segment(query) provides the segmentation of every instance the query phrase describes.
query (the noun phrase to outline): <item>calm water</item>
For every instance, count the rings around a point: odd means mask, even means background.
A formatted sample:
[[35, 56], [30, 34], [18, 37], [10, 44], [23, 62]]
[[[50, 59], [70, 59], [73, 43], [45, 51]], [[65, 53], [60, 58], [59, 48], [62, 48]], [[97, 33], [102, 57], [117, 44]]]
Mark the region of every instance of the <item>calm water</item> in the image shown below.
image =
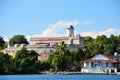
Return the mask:
[[89, 75], [84, 74], [80, 75], [0, 75], [0, 80], [120, 80], [120, 75]]

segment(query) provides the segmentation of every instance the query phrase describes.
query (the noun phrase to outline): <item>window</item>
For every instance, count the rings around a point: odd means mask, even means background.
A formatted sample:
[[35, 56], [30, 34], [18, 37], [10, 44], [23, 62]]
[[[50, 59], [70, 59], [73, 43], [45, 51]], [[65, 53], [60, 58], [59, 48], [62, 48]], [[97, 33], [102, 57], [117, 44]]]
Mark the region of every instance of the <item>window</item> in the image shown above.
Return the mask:
[[108, 63], [106, 63], [106, 67], [108, 67]]
[[93, 67], [93, 61], [91, 64], [91, 67]]

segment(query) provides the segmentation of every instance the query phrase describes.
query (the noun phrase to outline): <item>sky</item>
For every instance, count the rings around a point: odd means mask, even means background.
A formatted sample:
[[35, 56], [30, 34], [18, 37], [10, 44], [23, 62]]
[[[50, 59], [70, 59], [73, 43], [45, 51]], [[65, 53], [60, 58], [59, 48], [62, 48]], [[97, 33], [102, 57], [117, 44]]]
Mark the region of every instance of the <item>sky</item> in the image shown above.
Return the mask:
[[24, 35], [28, 38], [32, 37], [49, 36], [66, 36], [66, 27], [73, 25], [75, 32], [75, 34], [79, 34], [82, 36], [90, 36], [94, 38], [99, 35], [105, 35], [109, 37], [112, 34], [116, 35], [120, 35], [120, 0], [0, 0], [0, 36], [4, 37], [5, 40], [14, 36], [15, 35], [19, 34]]

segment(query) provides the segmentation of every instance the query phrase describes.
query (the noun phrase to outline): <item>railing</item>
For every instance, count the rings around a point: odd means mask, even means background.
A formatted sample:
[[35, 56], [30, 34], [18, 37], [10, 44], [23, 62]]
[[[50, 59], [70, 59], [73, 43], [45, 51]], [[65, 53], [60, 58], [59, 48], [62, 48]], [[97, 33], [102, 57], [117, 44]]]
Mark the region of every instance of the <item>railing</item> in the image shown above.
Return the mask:
[[87, 68], [87, 67], [82, 68], [81, 71], [83, 73], [116, 73], [117, 71], [117, 69], [115, 68], [105, 68], [98, 66], [100, 67], [93, 67], [95, 68], [91, 67]]

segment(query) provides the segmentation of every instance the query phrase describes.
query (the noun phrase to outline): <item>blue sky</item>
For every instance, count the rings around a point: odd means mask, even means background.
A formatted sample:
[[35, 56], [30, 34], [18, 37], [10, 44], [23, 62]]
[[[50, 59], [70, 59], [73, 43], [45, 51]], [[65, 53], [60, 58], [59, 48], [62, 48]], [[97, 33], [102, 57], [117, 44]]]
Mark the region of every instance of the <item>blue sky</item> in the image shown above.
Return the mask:
[[21, 34], [26, 36], [26, 37], [45, 36], [56, 36], [65, 35], [66, 30], [66, 26], [71, 25], [73, 25], [75, 29], [75, 34], [79, 33], [83, 36], [85, 36], [89, 35], [93, 37], [97, 36], [98, 35], [104, 34], [108, 36], [112, 34], [117, 35], [119, 35], [120, 33], [120, 0], [0, 0], [0, 36], [7, 38], [9, 38], [17, 34]]

